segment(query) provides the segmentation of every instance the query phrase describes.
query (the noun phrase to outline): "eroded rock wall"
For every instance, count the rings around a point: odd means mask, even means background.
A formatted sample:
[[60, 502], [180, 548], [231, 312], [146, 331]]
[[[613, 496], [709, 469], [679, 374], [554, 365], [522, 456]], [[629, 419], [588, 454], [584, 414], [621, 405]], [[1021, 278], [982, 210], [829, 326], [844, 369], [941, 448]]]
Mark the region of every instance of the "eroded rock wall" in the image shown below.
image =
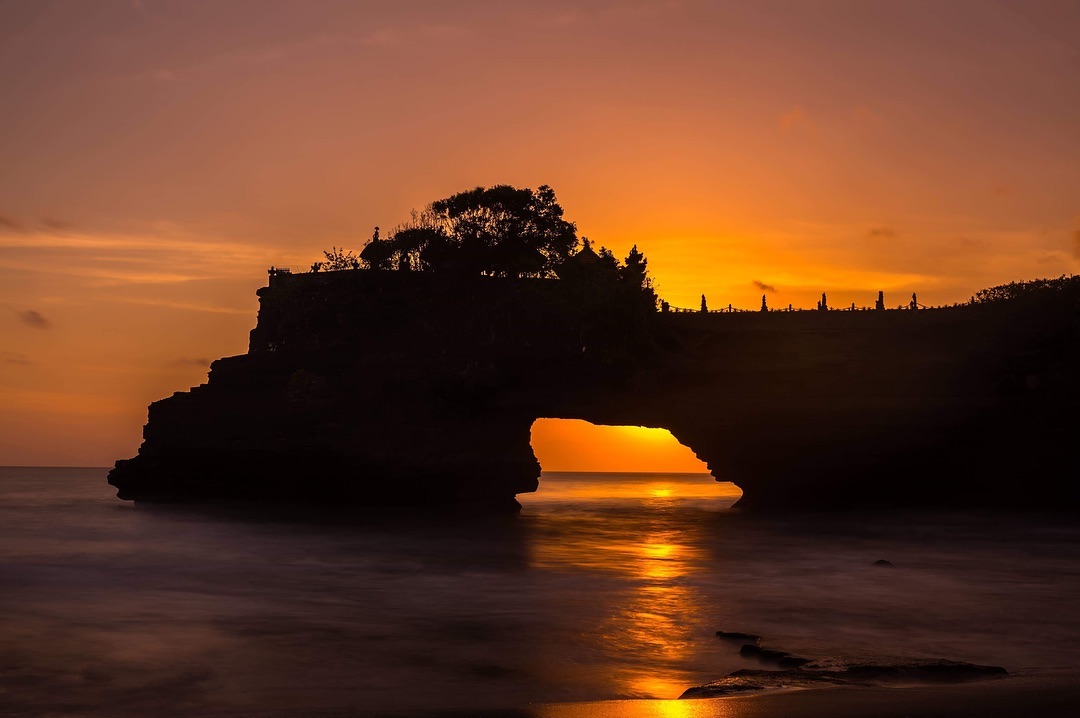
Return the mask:
[[737, 482], [750, 509], [920, 504], [1077, 506], [1077, 461], [1072, 445], [1079, 405], [1076, 309], [1023, 306], [908, 312], [818, 312], [727, 315], [649, 315], [628, 295], [599, 290], [585, 282], [461, 279], [394, 272], [356, 271], [276, 276], [260, 293], [260, 315], [247, 355], [217, 360], [205, 385], [152, 404], [139, 456], [118, 462], [109, 479], [122, 499], [433, 504], [456, 502], [512, 506], [514, 494], [535, 490], [540, 469], [529, 444], [530, 425], [538, 417], [582, 418], [597, 423], [666, 427], [707, 462], [716, 479]]

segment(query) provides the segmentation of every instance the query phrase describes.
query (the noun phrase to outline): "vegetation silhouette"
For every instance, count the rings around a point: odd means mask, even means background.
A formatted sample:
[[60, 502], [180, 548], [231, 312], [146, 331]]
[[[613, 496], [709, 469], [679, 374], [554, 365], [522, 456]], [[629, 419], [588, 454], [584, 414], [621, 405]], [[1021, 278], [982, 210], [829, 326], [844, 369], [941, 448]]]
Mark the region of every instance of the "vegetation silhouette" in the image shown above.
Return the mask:
[[336, 271], [362, 268], [361, 259], [353, 253], [344, 249], [335, 246], [330, 250], [324, 252], [325, 260], [316, 262], [312, 266], [312, 271]]
[[407, 271], [424, 271], [513, 278], [558, 276], [558, 268], [573, 255], [579, 244], [576, 225], [564, 218], [564, 211], [551, 188], [545, 184], [535, 190], [504, 185], [478, 187], [433, 202], [421, 211], [413, 211], [410, 219], [393, 229], [387, 238], [380, 237], [378, 229], [359, 255], [359, 264], [352, 264], [350, 255], [343, 262], [335, 253], [327, 253], [327, 261], [319, 269], [351, 269], [361, 267]]
[[1075, 299], [1080, 290], [1080, 276], [1062, 275], [1053, 279], [1046, 278], [1016, 281], [980, 290], [972, 297], [972, 304], [991, 304], [1009, 301], [1021, 302], [1047, 300], [1052, 301], [1065, 298]]
[[626, 316], [619, 306], [629, 303], [632, 316], [635, 312], [656, 313], [660, 304], [648, 270], [648, 260], [635, 244], [622, 262], [605, 246], [596, 251], [587, 237], [578, 238], [576, 224], [567, 220], [553, 190], [545, 184], [535, 190], [497, 184], [489, 188], [479, 187], [434, 201], [421, 211], [412, 210], [410, 219], [395, 227], [386, 238], [381, 236], [379, 226], [358, 255], [335, 246], [324, 253], [325, 259], [312, 265], [313, 272], [367, 269], [424, 272], [459, 278], [483, 276], [510, 279], [560, 279], [567, 285], [571, 296], [593, 310], [605, 312], [610, 316], [640, 324], [641, 317]]
[[[874, 312], [830, 310], [823, 292], [815, 312], [776, 312], [763, 294], [760, 311], [710, 310], [702, 294], [700, 312], [659, 303], [645, 255], [635, 245], [623, 260], [578, 234], [549, 187], [534, 189], [480, 187], [433, 202], [385, 235], [377, 228], [359, 253], [333, 246], [308, 274], [271, 269], [246, 354], [215, 361], [207, 384], [152, 404], [139, 456], [118, 462], [109, 479], [121, 498], [152, 501], [219, 500], [376, 504], [482, 504], [513, 509], [515, 494], [535, 490], [540, 469], [529, 443], [530, 427], [537, 417], [583, 418], [594, 423], [666, 427], [708, 464], [715, 477], [734, 479], [745, 492], [739, 506], [777, 509], [850, 506], [1017, 504], [1010, 482], [1018, 475], [1044, 477], [1024, 488], [1027, 505], [1080, 507], [1077, 458], [1072, 448], [1080, 402], [1080, 278], [1039, 279], [987, 288], [963, 306], [925, 310], [913, 294], [911, 304], [886, 312], [881, 291]], [[914, 480], [933, 491], [896, 492]]]

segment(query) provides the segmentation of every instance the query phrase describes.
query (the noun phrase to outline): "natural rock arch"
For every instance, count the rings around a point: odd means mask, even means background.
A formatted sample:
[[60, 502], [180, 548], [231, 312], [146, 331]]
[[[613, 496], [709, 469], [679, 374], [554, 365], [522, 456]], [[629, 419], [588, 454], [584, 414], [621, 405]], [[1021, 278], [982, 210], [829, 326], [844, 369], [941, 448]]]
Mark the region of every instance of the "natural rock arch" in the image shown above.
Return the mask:
[[556, 416], [607, 424], [663, 427], [704, 460], [715, 477], [739, 484], [747, 508], [986, 504], [1015, 505], [1016, 496], [1005, 491], [1017, 477], [1028, 477], [1024, 499], [1028, 504], [1074, 507], [1080, 502], [1072, 440], [1078, 424], [1080, 345], [1074, 327], [1022, 305], [1006, 311], [977, 308], [912, 312], [838, 312], [637, 315], [562, 280], [453, 279], [425, 273], [345, 271], [298, 275], [278, 274], [260, 292], [260, 314], [247, 354], [214, 361], [207, 384], [152, 404], [138, 457], [118, 462], [109, 479], [121, 498], [141, 500], [236, 500], [427, 504], [460, 501], [512, 506], [515, 494], [535, 490], [540, 468], [530, 446], [530, 426], [537, 417]]

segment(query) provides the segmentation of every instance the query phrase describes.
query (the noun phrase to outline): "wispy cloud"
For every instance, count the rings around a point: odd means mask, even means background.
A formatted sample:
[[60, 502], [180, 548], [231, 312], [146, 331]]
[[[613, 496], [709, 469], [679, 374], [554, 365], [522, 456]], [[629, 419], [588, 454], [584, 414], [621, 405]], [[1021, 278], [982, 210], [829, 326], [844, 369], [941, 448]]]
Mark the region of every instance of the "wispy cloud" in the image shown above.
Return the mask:
[[29, 356], [25, 354], [16, 352], [0, 352], [0, 363], [19, 366], [27, 366], [33, 363]]
[[779, 118], [778, 123], [780, 129], [786, 133], [790, 133], [798, 131], [813, 132], [815, 128], [813, 122], [805, 110], [800, 106], [796, 106], [785, 113]]
[[982, 238], [962, 237], [960, 240], [960, 244], [965, 247], [969, 247], [973, 249], [983, 250], [988, 249], [991, 245], [990, 239]]
[[775, 286], [756, 279], [752, 281], [752, 284], [760, 290], [770, 293], [775, 293], [777, 290]]
[[894, 239], [899, 235], [893, 228], [885, 226], [881, 226], [879, 227], [871, 228], [867, 233], [867, 237], [871, 239], [888, 240]]
[[173, 301], [161, 299], [145, 298], [101, 297], [102, 301], [119, 303], [130, 305], [160, 307], [187, 311], [217, 314], [252, 315], [252, 308], [235, 308], [188, 302]]
[[[73, 229], [73, 225], [65, 221], [51, 217], [42, 217], [38, 223], [25, 221], [10, 215], [0, 214], [0, 233], [7, 232], [31, 234], [43, 231], [56, 233], [69, 231]], [[0, 240], [0, 246], [2, 246], [4, 240]]]
[[171, 364], [178, 366], [190, 366], [207, 367], [211, 364], [212, 360], [208, 358], [198, 357], [194, 358], [182, 357], [174, 360]]
[[103, 416], [130, 416], [131, 406], [121, 399], [111, 396], [102, 396], [82, 393], [9, 387], [0, 386], [0, 405], [17, 410], [50, 413], [60, 415], [89, 416], [99, 418]]
[[156, 236], [102, 236], [70, 232], [38, 232], [0, 235], [0, 250], [6, 250], [0, 258], [0, 268], [26, 273], [39, 273], [86, 278], [97, 281], [99, 286], [127, 284], [164, 284], [206, 279], [224, 278], [250, 273], [255, 267], [272, 262], [263, 248], [254, 245], [211, 238], [192, 238], [165, 234]]
[[380, 28], [367, 33], [359, 38], [360, 44], [369, 46], [382, 47], [387, 47], [399, 44], [402, 40], [402, 33], [396, 29], [387, 27], [389, 28]]
[[1080, 229], [1078, 229], [1073, 231], [1071, 238], [1072, 249], [1074, 257], [1080, 259]]
[[20, 311], [19, 316], [20, 321], [26, 326], [37, 329], [48, 329], [52, 327], [52, 324], [46, 317], [36, 310], [30, 310]]
[[66, 221], [51, 217], [44, 217], [41, 221], [43, 227], [54, 232], [65, 232], [73, 229], [73, 225]]
[[9, 215], [0, 214], [0, 230], [11, 231], [22, 231], [22, 224]]
[[882, 116], [867, 105], [860, 105], [853, 110], [852, 117], [856, 124], [869, 129], [877, 129], [883, 126], [885, 122]]

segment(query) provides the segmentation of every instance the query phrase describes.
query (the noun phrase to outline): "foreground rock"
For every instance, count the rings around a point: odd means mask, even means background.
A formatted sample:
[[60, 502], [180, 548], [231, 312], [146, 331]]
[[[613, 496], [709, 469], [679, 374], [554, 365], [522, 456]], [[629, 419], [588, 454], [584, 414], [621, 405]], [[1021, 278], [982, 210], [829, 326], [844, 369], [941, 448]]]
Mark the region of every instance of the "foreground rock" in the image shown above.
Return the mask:
[[[260, 294], [260, 315], [246, 354], [213, 362], [207, 384], [151, 404], [139, 456], [118, 462], [108, 478], [123, 499], [146, 501], [222, 501], [343, 504], [453, 504], [513, 508], [515, 494], [536, 490], [540, 468], [530, 446], [530, 426], [537, 417], [581, 418], [596, 423], [665, 427], [704, 460], [717, 480], [733, 480], [745, 491], [740, 506], [759, 509], [909, 505], [1039, 507], [1073, 510], [1080, 505], [1080, 454], [1072, 449], [1080, 423], [1080, 296], [935, 311], [659, 314], [646, 311], [635, 298], [599, 289], [589, 281], [468, 279], [410, 272], [346, 271], [274, 276]], [[1021, 495], [1014, 490], [1017, 476], [1028, 477]]]
[[876, 686], [911, 683], [955, 683], [1004, 676], [1007, 672], [1005, 668], [945, 660], [877, 664], [856, 663], [823, 665], [810, 662], [798, 668], [786, 670], [738, 670], [721, 679], [686, 690], [679, 698], [712, 698], [756, 691], [827, 686]]
[[786, 652], [778, 650], [763, 648], [756, 644], [744, 644], [740, 649], [739, 654], [745, 657], [758, 659], [764, 662], [771, 662], [785, 668], [797, 668], [812, 663], [811, 659], [798, 657]]

